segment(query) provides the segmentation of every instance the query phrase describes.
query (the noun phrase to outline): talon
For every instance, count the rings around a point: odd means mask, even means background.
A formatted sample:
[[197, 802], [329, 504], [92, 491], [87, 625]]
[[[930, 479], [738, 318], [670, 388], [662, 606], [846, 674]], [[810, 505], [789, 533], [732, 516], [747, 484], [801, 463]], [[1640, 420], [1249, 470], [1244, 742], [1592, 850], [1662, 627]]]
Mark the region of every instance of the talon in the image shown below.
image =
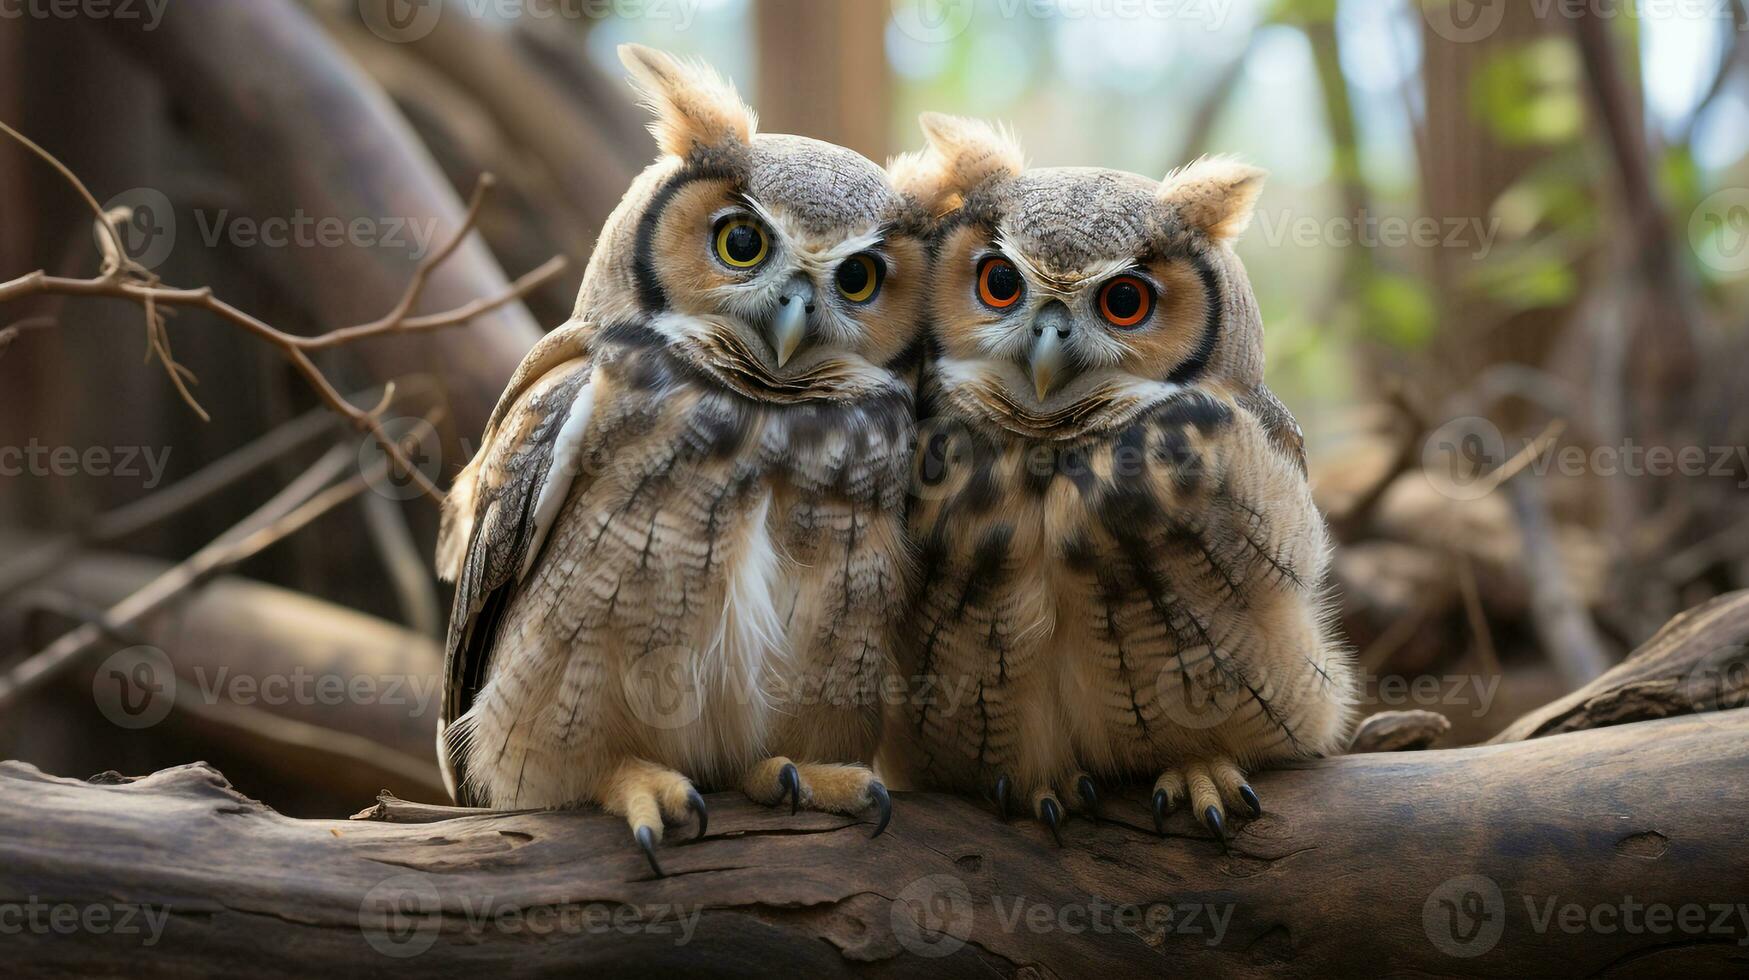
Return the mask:
[[874, 780], [869, 785], [869, 791], [874, 797], [879, 810], [879, 815], [876, 827], [870, 836], [870, 840], [881, 835], [887, 827], [891, 817], [892, 807], [889, 793], [881, 782]]
[[782, 792], [777, 802], [781, 803], [785, 795], [789, 796], [792, 802], [792, 815], [796, 814], [799, 810], [800, 781], [798, 768], [792, 763], [786, 763], [780, 771], [778, 781]]
[[708, 826], [708, 812], [703, 797], [696, 788], [689, 787], [688, 791], [687, 802], [689, 809], [697, 815], [698, 827], [694, 840], [704, 837]]
[[1253, 788], [1247, 784], [1240, 784], [1239, 793], [1250, 809], [1253, 817], [1261, 816], [1263, 811], [1259, 798]]
[[1099, 802], [1096, 790], [1093, 782], [1089, 776], [1083, 775], [1078, 778], [1077, 789], [1086, 804], [1093, 819], [1096, 823], [1099, 816]]
[[1008, 802], [1011, 784], [1010, 779], [1006, 774], [997, 778], [995, 789], [997, 807], [999, 819], [1006, 820], [1008, 816]]
[[1159, 789], [1154, 792], [1152, 800], [1152, 808], [1155, 828], [1157, 835], [1162, 837], [1166, 836], [1164, 824], [1167, 813], [1168, 798], [1165, 789]]
[[647, 825], [636, 828], [635, 836], [647, 859], [650, 866], [657, 877], [666, 877], [658, 862], [655, 853], [653, 829]]
[[1059, 849], [1062, 845], [1059, 829], [1061, 818], [1061, 812], [1056, 800], [1048, 797], [1040, 802], [1041, 818], [1049, 827]]
[[1221, 814], [1216, 806], [1210, 805], [1204, 810], [1204, 822], [1220, 841], [1225, 851], [1227, 846], [1227, 838]]

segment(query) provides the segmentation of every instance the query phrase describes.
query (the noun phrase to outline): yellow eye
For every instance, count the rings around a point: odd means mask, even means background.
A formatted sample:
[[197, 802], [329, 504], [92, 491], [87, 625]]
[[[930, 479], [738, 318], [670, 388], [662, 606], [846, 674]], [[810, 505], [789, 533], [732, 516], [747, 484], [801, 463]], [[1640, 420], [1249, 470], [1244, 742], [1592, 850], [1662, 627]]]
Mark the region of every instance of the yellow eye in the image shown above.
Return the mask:
[[716, 255], [725, 264], [737, 269], [751, 269], [764, 261], [770, 251], [766, 234], [758, 224], [746, 218], [729, 218], [720, 222], [714, 237]]
[[854, 303], [863, 303], [872, 299], [879, 287], [884, 267], [878, 258], [868, 253], [860, 253], [849, 258], [837, 268], [835, 277], [838, 290], [845, 299]]

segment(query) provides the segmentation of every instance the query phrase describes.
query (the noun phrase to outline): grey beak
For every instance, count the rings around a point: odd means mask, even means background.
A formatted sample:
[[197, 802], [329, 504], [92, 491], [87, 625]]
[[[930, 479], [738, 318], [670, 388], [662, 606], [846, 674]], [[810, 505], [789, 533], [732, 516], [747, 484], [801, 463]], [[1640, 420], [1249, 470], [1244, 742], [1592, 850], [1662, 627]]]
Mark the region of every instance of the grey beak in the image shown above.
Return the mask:
[[768, 324], [768, 341], [780, 367], [786, 365], [801, 344], [807, 330], [809, 316], [813, 313], [815, 305], [814, 288], [806, 278], [798, 275], [792, 278], [783, 286], [779, 301], [779, 309]]
[[1069, 312], [1061, 302], [1053, 301], [1042, 308], [1034, 319], [1035, 340], [1029, 354], [1028, 363], [1038, 400], [1044, 401], [1059, 381], [1068, 375], [1068, 359], [1064, 344], [1072, 329]]

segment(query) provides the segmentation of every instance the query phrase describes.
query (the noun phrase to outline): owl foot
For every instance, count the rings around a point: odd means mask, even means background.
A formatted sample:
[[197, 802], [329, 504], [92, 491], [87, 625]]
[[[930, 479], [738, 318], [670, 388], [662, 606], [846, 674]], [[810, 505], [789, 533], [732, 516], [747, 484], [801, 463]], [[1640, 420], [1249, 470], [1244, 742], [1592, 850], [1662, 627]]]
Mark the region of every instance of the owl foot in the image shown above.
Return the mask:
[[664, 838], [664, 820], [680, 823], [695, 815], [699, 826], [694, 839], [704, 835], [708, 826], [708, 813], [703, 798], [687, 778], [675, 771], [639, 760], [622, 763], [609, 781], [601, 800], [604, 809], [625, 817], [653, 872], [659, 877], [665, 876], [655, 854], [655, 846]]
[[1152, 800], [1155, 831], [1163, 837], [1165, 817], [1188, 799], [1193, 813], [1212, 832], [1225, 848], [1228, 840], [1225, 806], [1242, 807], [1252, 818], [1263, 814], [1260, 800], [1240, 769], [1228, 759], [1217, 759], [1212, 761], [1196, 760], [1166, 771], [1157, 778]]
[[[1030, 793], [1030, 804], [1033, 816], [1051, 831], [1054, 841], [1061, 847], [1060, 829], [1070, 809], [1063, 804], [1056, 789], [1047, 785]], [[1099, 816], [1099, 797], [1091, 775], [1079, 771], [1061, 785], [1074, 787], [1074, 792], [1062, 794], [1097, 823]], [[1013, 793], [1013, 780], [1006, 774], [997, 775], [993, 789], [995, 805], [999, 818], [1005, 821], [1009, 814], [1009, 802]]]
[[1064, 819], [1064, 808], [1051, 790], [1045, 789], [1033, 793], [1033, 810], [1035, 818], [1048, 827], [1057, 846], [1061, 847], [1060, 827]]
[[793, 814], [803, 807], [854, 816], [872, 807], [876, 808], [876, 826], [870, 837], [878, 837], [889, 825], [892, 809], [889, 793], [872, 771], [861, 765], [819, 763], [794, 763], [788, 758], [779, 756], [764, 760], [750, 769], [743, 783], [744, 792], [754, 801], [771, 807], [789, 800]]

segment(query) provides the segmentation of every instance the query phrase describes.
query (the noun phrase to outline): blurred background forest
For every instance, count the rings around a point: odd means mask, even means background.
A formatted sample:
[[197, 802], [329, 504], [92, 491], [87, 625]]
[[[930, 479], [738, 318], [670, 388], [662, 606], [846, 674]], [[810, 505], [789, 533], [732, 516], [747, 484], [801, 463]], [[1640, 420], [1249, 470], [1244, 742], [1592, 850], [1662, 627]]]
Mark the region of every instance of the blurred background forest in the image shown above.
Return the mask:
[[[170, 286], [202, 287], [286, 334], [313, 335], [383, 317], [463, 218], [482, 173], [496, 176], [469, 236], [415, 297], [414, 315], [495, 301], [468, 325], [314, 349], [310, 361], [362, 411], [395, 389], [382, 417], [424, 475], [441, 487], [461, 465], [512, 368], [541, 331], [565, 321], [599, 224], [654, 150], [613, 52], [625, 40], [704, 57], [736, 81], [770, 130], [837, 140], [878, 160], [917, 146], [916, 112], [931, 109], [1008, 121], [1038, 165], [1104, 165], [1158, 176], [1204, 152], [1236, 153], [1273, 173], [1240, 251], [1264, 309], [1271, 384], [1306, 428], [1315, 491], [1336, 532], [1339, 615], [1367, 676], [1367, 710], [1426, 708], [1452, 719], [1447, 745], [1475, 741], [1614, 664], [1680, 610], [1749, 583], [1749, 18], [1742, 0], [144, 0], [56, 3], [0, 3], [0, 117], [79, 175], [103, 208], [128, 208], [119, 227], [131, 263]], [[430, 574], [437, 507], [415, 480], [386, 471], [381, 448], [326, 408], [283, 349], [198, 308], [180, 308], [157, 330], [137, 299], [50, 295], [15, 276], [100, 277], [104, 238], [68, 180], [13, 141], [0, 142], [0, 754], [67, 776], [211, 760], [244, 791], [293, 814], [346, 813], [386, 786], [408, 799], [440, 799], [432, 748], [448, 593]]]

